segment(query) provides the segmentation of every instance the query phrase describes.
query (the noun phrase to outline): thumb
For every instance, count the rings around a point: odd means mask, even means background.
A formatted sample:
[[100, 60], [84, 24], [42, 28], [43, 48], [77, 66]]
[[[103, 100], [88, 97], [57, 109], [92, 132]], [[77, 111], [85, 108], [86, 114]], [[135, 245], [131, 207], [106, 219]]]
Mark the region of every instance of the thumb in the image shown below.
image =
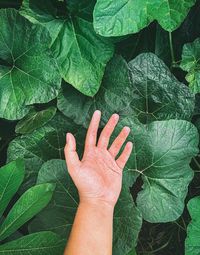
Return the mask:
[[80, 163], [79, 157], [76, 150], [76, 142], [75, 138], [71, 133], [67, 133], [66, 138], [66, 143], [64, 151], [67, 165], [68, 169], [70, 170], [71, 167], [75, 167], [79, 166], [81, 162]]

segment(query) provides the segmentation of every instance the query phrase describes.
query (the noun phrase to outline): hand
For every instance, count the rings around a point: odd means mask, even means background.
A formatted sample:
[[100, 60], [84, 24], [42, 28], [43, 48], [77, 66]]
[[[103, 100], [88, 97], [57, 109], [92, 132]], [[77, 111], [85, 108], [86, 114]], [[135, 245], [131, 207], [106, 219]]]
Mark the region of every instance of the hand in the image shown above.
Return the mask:
[[130, 129], [129, 127], [124, 127], [108, 149], [109, 141], [111, 135], [119, 119], [119, 114], [113, 114], [105, 126], [100, 135], [97, 146], [96, 144], [97, 140], [97, 133], [101, 116], [101, 111], [96, 110], [93, 115], [87, 132], [83, 157], [80, 162], [76, 149], [76, 142], [75, 138], [71, 133], [67, 133], [65, 152], [66, 163], [68, 168], [69, 173], [73, 180], [79, 192], [80, 202], [98, 202], [96, 203], [105, 202], [112, 206], [116, 204], [121, 190], [122, 182], [122, 171], [132, 151], [132, 142], [127, 142], [120, 156], [116, 159], [115, 159], [123, 144], [128, 136]]

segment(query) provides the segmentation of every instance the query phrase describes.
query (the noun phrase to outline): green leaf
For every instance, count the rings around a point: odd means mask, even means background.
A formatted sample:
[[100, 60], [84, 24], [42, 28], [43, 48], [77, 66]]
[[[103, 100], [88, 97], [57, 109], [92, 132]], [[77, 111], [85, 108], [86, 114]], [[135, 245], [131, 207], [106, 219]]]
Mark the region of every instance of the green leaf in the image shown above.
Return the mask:
[[170, 46], [169, 34], [167, 31], [163, 30], [159, 24], [157, 24], [156, 29], [156, 34], [154, 38], [151, 33], [150, 40], [155, 42], [155, 47], [154, 51], [156, 55], [162, 59], [169, 67], [172, 67], [171, 63], [175, 68], [172, 68], [173, 72], [177, 75], [178, 75], [179, 79], [183, 80], [184, 73], [180, 71], [178, 67], [178, 63], [180, 62], [183, 46], [185, 43], [194, 41], [196, 38], [200, 36], [199, 29], [198, 29], [200, 25], [200, 17], [199, 13], [200, 3], [199, 1], [196, 1], [196, 3], [191, 9], [188, 14], [186, 18], [179, 28], [172, 33], [171, 32], [172, 40], [172, 44], [174, 53], [175, 61], [177, 63], [172, 63]]
[[61, 83], [61, 79], [57, 70], [56, 63], [48, 46], [50, 42], [48, 31], [40, 26], [32, 24], [18, 13], [15, 9], [0, 9], [0, 21], [1, 25], [0, 30], [0, 59], [2, 59], [4, 64], [0, 64], [0, 118], [4, 118], [12, 120], [24, 117], [30, 109], [30, 105], [36, 103], [45, 103], [53, 99], [57, 96]]
[[197, 38], [194, 42], [185, 44], [183, 48], [182, 56], [182, 60], [180, 66], [183, 70], [188, 72], [187, 76], [186, 74], [186, 79], [188, 82], [191, 89], [193, 93], [199, 93], [200, 91], [200, 38]]
[[196, 129], [190, 122], [179, 120], [170, 120], [164, 121], [154, 122], [146, 126], [147, 136], [144, 136], [146, 146], [138, 148], [136, 146], [137, 167], [136, 171], [140, 171], [143, 182], [142, 190], [138, 194], [136, 204], [141, 211], [144, 219], [150, 222], [166, 222], [175, 220], [182, 214], [184, 207], [184, 201], [187, 194], [189, 184], [193, 177], [193, 173], [189, 165], [192, 157], [198, 154], [198, 145], [199, 137]]
[[57, 104], [58, 109], [78, 124], [81, 124], [87, 127], [94, 110], [98, 109], [102, 111], [104, 122], [105, 123], [112, 113], [116, 112], [122, 117], [135, 115], [142, 123], [148, 123], [156, 120], [179, 119], [183, 119], [190, 120], [194, 109], [194, 96], [184, 84], [179, 82], [171, 73], [165, 64], [155, 55], [151, 53], [140, 54], [140, 55], [128, 63], [121, 57], [117, 56], [111, 60], [107, 67], [102, 85], [98, 93], [92, 98], [87, 97], [72, 88], [68, 88], [63, 85], [62, 90], [59, 94]]
[[69, 0], [71, 1], [67, 1], [67, 8], [70, 12], [71, 14], [76, 15], [85, 19], [92, 21], [93, 19], [93, 11], [96, 1], [97, 0]]
[[128, 254], [125, 255], [137, 255], [135, 250], [130, 251]]
[[[43, 165], [39, 172], [38, 179], [37, 183], [53, 182], [56, 183], [56, 187], [54, 195], [52, 200], [48, 207], [44, 210], [33, 220], [29, 226], [30, 231], [46, 230], [50, 229], [64, 237], [68, 238], [77, 208], [79, 200], [77, 190], [72, 180], [67, 171], [66, 164], [65, 160], [51, 160], [43, 164]], [[113, 255], [123, 255], [135, 246], [138, 234], [141, 227], [142, 222], [140, 213], [136, 208], [131, 197], [128, 190], [122, 190], [120, 197], [117, 204], [115, 208], [114, 217], [114, 226], [113, 249]], [[51, 221], [53, 215], [55, 221]]]
[[175, 220], [182, 214], [184, 207], [184, 201], [187, 194], [189, 184], [193, 177], [193, 173], [189, 165], [192, 157], [197, 155], [199, 138], [196, 128], [189, 122], [181, 120], [155, 121], [147, 125], [139, 125], [134, 119], [130, 118], [123, 119], [118, 125], [112, 137], [112, 141], [119, 132], [123, 126], [128, 126], [132, 129], [128, 139], [133, 142], [134, 146], [133, 151], [128, 161], [123, 174], [124, 181], [124, 185], [128, 186], [132, 186], [139, 175], [142, 177], [143, 184], [142, 189], [137, 195], [136, 203], [138, 208], [142, 213], [143, 218], [147, 221], [154, 223], [159, 222], [167, 222]]
[[195, 4], [195, 0], [179, 0], [175, 1], [167, 0], [152, 1], [140, 0], [134, 0], [130, 1], [122, 0], [117, 1], [107, 0], [97, 0], [94, 10], [94, 27], [97, 33], [104, 36], [119, 36], [138, 32], [145, 27], [150, 24], [153, 20], [157, 20], [160, 25], [167, 31], [172, 31], [178, 28], [183, 21], [187, 15], [190, 8]]
[[19, 199], [14, 205], [1, 226], [0, 227], [0, 240], [3, 240], [7, 237], [13, 233], [25, 223], [29, 220], [39, 212], [48, 204], [52, 197], [55, 186], [54, 184], [45, 183], [45, 184], [38, 185], [31, 188], [22, 195]]
[[26, 254], [35, 255], [41, 254], [44, 255], [59, 255], [63, 253], [64, 247], [64, 243], [60, 238], [59, 236], [54, 233], [46, 231], [43, 232], [41, 232], [28, 235], [13, 241], [0, 245], [0, 254], [5, 255], [28, 255]]
[[15, 161], [11, 162], [8, 164], [0, 168], [0, 215], [1, 217], [3, 213], [11, 199], [15, 194], [20, 186], [24, 178], [25, 171], [24, 170], [24, 163], [22, 159], [18, 159]]
[[188, 202], [188, 203], [187, 207], [189, 211], [190, 215], [192, 219], [187, 228], [187, 237], [185, 241], [185, 255], [199, 255], [200, 253], [200, 216], [199, 218], [200, 212], [200, 197], [198, 196], [193, 198]]
[[114, 213], [113, 232], [113, 255], [123, 255], [132, 249], [137, 245], [138, 237], [138, 235], [141, 229], [142, 225], [142, 217], [141, 213], [135, 205], [135, 204], [130, 193], [129, 189], [126, 189], [126, 187], [124, 183], [118, 201], [115, 207]]
[[18, 122], [15, 128], [15, 132], [17, 133], [24, 134], [30, 133], [39, 128], [45, 125], [48, 121], [52, 119], [56, 113], [56, 108], [54, 107], [50, 107], [46, 109], [41, 111], [31, 110], [23, 119]]
[[[40, 3], [35, 0], [24, 0], [20, 13], [32, 22], [41, 24], [46, 27], [49, 31], [52, 39], [51, 48], [58, 63], [59, 70], [61, 75], [64, 80], [71, 84], [82, 93], [89, 96], [93, 96], [98, 90], [100, 86], [106, 64], [112, 56], [114, 51], [113, 44], [109, 41], [101, 37], [95, 33], [92, 23], [82, 18], [75, 16], [56, 17], [56, 10], [53, 6], [52, 1], [47, 0]], [[102, 55], [102, 48], [104, 52]]]
[[83, 147], [82, 140], [83, 142], [86, 130], [75, 125], [73, 121], [60, 114], [57, 113], [45, 126], [40, 128], [29, 134], [26, 134], [15, 138], [9, 145], [7, 155], [7, 161], [9, 162], [19, 157], [24, 158], [26, 171], [25, 180], [20, 190], [21, 192], [34, 185], [36, 181], [39, 170], [44, 162], [53, 158], [64, 159], [64, 149], [66, 138], [66, 132], [72, 132], [76, 137], [80, 137], [77, 140], [77, 146], [80, 150]]

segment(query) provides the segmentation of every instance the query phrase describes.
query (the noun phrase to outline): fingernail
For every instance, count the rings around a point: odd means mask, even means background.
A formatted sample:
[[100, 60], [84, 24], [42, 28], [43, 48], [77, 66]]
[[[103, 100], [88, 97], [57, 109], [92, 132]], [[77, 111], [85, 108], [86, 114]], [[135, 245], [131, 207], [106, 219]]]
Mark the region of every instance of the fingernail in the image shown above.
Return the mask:
[[101, 111], [99, 110], [95, 110], [95, 112], [93, 113], [100, 115], [101, 115]]
[[123, 128], [127, 131], [125, 132], [130, 132], [130, 128], [127, 126], [126, 126]]
[[117, 120], [119, 119], [119, 115], [115, 113], [116, 114], [113, 114], [114, 119]]
[[69, 143], [70, 137], [70, 133], [67, 133], [66, 135], [66, 139], [67, 143]]
[[133, 145], [133, 143], [129, 141], [128, 143], [127, 141], [127, 146], [130, 147], [134, 146]]

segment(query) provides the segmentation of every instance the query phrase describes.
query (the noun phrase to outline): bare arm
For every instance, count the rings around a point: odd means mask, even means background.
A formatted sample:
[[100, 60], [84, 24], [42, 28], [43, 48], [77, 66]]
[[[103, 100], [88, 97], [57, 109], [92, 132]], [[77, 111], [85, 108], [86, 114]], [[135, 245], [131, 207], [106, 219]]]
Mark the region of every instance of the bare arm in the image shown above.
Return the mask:
[[76, 149], [76, 142], [74, 136], [70, 133], [67, 134], [67, 140], [65, 148], [65, 153], [66, 161], [69, 173], [73, 180], [79, 192], [80, 201], [73, 225], [69, 240], [65, 250], [65, 255], [112, 255], [112, 239], [113, 217], [114, 207], [118, 199], [121, 190], [122, 180], [122, 171], [130, 155], [132, 148], [132, 143], [128, 142], [120, 156], [116, 160], [116, 157], [121, 147], [125, 141], [130, 131], [129, 127], [124, 127], [109, 149], [108, 146], [110, 137], [118, 121], [119, 117], [117, 114], [113, 114], [101, 133], [97, 144], [97, 132], [101, 116], [101, 112], [95, 110], [87, 132], [83, 157], [80, 162]]

